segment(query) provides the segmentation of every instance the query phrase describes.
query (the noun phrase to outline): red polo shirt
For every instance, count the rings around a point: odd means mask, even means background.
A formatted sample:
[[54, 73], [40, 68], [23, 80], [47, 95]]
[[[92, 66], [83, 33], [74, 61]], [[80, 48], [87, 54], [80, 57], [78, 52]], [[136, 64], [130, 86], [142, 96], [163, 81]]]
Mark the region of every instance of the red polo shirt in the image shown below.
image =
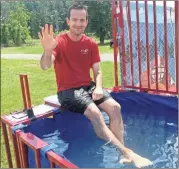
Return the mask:
[[100, 62], [100, 57], [99, 53], [98, 46], [95, 41], [85, 35], [82, 35], [81, 39], [77, 42], [72, 41], [67, 34], [66, 32], [65, 34], [59, 35], [56, 38], [56, 39], [58, 43], [57, 47], [53, 50], [53, 54], [55, 57], [54, 67], [56, 75], [57, 89], [59, 91], [66, 90], [72, 88], [79, 87], [84, 85], [88, 85], [91, 83], [92, 79], [90, 76], [90, 69], [94, 63], [99, 62]]

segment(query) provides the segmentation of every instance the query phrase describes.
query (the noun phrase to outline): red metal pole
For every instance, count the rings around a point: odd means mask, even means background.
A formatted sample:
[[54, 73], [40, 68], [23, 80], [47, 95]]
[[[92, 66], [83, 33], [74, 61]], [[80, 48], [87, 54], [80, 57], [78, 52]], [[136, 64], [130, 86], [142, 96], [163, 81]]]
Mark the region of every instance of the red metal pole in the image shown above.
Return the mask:
[[35, 158], [36, 164], [36, 168], [41, 168], [40, 157], [40, 153], [39, 149], [37, 150], [35, 150]]
[[79, 168], [73, 164], [72, 163], [65, 160], [61, 157], [56, 154], [56, 153], [52, 151], [48, 151], [50, 152], [47, 152], [47, 156], [49, 160], [54, 162], [54, 163], [60, 167], [65, 168]]
[[55, 163], [50, 160], [50, 168], [55, 168]]
[[131, 69], [132, 84], [133, 87], [134, 85], [134, 73], [133, 68], [134, 70], [133, 63], [133, 52], [132, 48], [133, 50], [132, 41], [132, 36], [131, 21], [131, 12], [130, 5], [130, 1], [127, 1], [127, 5], [128, 11], [127, 16], [129, 31], [129, 42], [130, 46], [129, 44], [130, 48], [130, 55]]
[[156, 89], [158, 92], [158, 53], [157, 49], [158, 51], [157, 44], [157, 28], [156, 23], [157, 25], [156, 16], [156, 1], [153, 1], [153, 5], [154, 19], [154, 39], [155, 49], [154, 47], [155, 51], [155, 58], [156, 72]]
[[26, 74], [24, 75], [25, 74], [20, 74], [20, 79], [22, 94], [24, 106], [24, 109], [31, 108], [31, 101], [29, 89], [28, 79]]
[[[170, 91], [169, 89], [168, 93], [166, 90], [158, 90], [157, 93], [161, 93], [174, 94], [178, 94], [174, 91]], [[133, 89], [137, 89], [146, 90], [146, 88], [142, 87], [140, 88], [136, 86], [134, 86]], [[149, 91], [153, 91], [156, 92], [156, 89], [149, 89]], [[127, 85], [126, 87], [128, 88], [132, 88], [132, 86]], [[124, 90], [123, 89], [123, 91], [124, 91]]]
[[168, 91], [168, 43], [167, 36], [168, 38], [167, 25], [167, 12], [166, 5], [166, 1], [164, 1], [164, 45], [165, 49], [164, 52], [165, 60], [165, 64], [166, 78], [166, 91]]
[[147, 76], [148, 80], [148, 88], [150, 89], [151, 88], [150, 85], [150, 75], [151, 77], [150, 72], [150, 60], [149, 55], [150, 57], [149, 48], [149, 36], [148, 31], [149, 33], [148, 26], [148, 5], [146, 0], [145, 2], [145, 20], [146, 34], [146, 47], [147, 61], [147, 74], [148, 78]]
[[20, 153], [18, 148], [18, 144], [16, 136], [13, 134], [12, 134], [11, 130], [10, 133], [12, 140], [14, 151], [15, 155], [16, 167], [19, 168], [21, 167], [20, 160]]
[[29, 89], [29, 85], [27, 75], [24, 76], [25, 79], [25, 83], [26, 95], [28, 103], [28, 108], [31, 108], [31, 101]]
[[16, 136], [17, 143], [19, 154], [20, 164], [21, 168], [24, 168], [23, 165], [24, 167], [23, 162], [23, 156], [22, 158], [23, 154], [23, 153], [21, 149], [20, 135], [19, 133], [22, 131], [19, 130], [15, 132], [15, 136]]
[[28, 164], [27, 155], [27, 147], [21, 139], [19, 134], [19, 136], [20, 150], [21, 150], [22, 156], [22, 167], [24, 168], [28, 168]]
[[116, 41], [116, 8], [115, 1], [112, 1], [112, 31], [113, 37], [114, 53], [114, 74], [115, 82], [115, 86], [116, 88], [119, 84], [118, 83], [118, 68], [117, 63], [118, 65], [117, 61], [117, 57], [118, 53], [117, 49], [118, 47]]
[[141, 52], [140, 48], [141, 50], [140, 39], [140, 29], [139, 18], [138, 1], [136, 1], [136, 12], [137, 26], [137, 33], [138, 47], [138, 59], [139, 73], [139, 83], [140, 89], [142, 85], [141, 84]]
[[176, 64], [176, 92], [178, 95], [178, 75], [179, 77], [178, 72], [178, 52], [179, 44], [178, 40], [179, 36], [178, 32], [179, 26], [179, 16], [178, 18], [179, 12], [178, 13], [179, 8], [178, 10], [179, 6], [179, 2], [177, 1], [175, 1], [175, 50]]
[[23, 101], [24, 105], [24, 109], [27, 109], [27, 103], [25, 91], [24, 83], [23, 78], [24, 80], [24, 75], [20, 74], [20, 81], [22, 94]]
[[6, 124], [1, 121], [2, 125], [3, 134], [5, 147], [6, 151], [7, 157], [9, 168], [13, 168], [13, 166], [11, 154], [10, 149], [8, 136], [7, 131]]
[[122, 75], [124, 79], [124, 86], [125, 88], [127, 84], [126, 79], [127, 78], [126, 73], [126, 62], [125, 49], [125, 45], [124, 30], [123, 15], [123, 9], [122, 0], [120, 0], [120, 15], [121, 17], [117, 19], [119, 19], [121, 34], [121, 38], [122, 44], [121, 42], [122, 48]]
[[[24, 145], [22, 146], [20, 143], [21, 147], [21, 153], [23, 154], [22, 158], [23, 164], [23, 166], [26, 166], [28, 165], [27, 160], [27, 156], [26, 147], [28, 147], [32, 149], [34, 151], [38, 150], [38, 151], [43, 147], [47, 145], [49, 145], [48, 144], [31, 133], [25, 133], [21, 131], [18, 133], [20, 142]], [[47, 154], [47, 158], [54, 163], [59, 166], [65, 168], [77, 168], [77, 166], [76, 166], [70, 162], [66, 160], [62, 157], [58, 155], [54, 152], [52, 151], [48, 151]], [[39, 157], [38, 153], [36, 157], [38, 161], [39, 160], [38, 155]], [[28, 167], [24, 167], [26, 168]]]

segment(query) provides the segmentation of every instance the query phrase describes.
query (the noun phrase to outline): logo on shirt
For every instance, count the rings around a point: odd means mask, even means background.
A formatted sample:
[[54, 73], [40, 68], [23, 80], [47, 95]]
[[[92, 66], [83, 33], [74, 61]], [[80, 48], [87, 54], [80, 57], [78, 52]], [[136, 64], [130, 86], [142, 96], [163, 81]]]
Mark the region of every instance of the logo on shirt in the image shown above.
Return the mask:
[[82, 49], [81, 52], [83, 54], [88, 54], [88, 49]]

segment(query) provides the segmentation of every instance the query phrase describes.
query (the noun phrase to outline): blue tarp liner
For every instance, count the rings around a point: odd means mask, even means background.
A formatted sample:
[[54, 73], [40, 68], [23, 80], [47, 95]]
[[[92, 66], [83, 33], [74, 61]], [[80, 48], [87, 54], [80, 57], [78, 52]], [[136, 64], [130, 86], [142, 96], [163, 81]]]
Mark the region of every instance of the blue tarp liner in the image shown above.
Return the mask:
[[[121, 93], [112, 93], [113, 98], [120, 103], [122, 110], [125, 132], [124, 136], [125, 138], [125, 145], [137, 153], [153, 161], [154, 165], [151, 168], [178, 168], [178, 98], [176, 97], [158, 96], [145, 93], [131, 92], [123, 92]], [[134, 168], [134, 165], [123, 165], [119, 164], [120, 152], [113, 146], [109, 144], [105, 145], [105, 142], [97, 137], [89, 120], [83, 115], [77, 113], [67, 112], [59, 113], [53, 118], [47, 118], [35, 121], [23, 130], [26, 132], [30, 132], [50, 144], [54, 143], [59, 146], [53, 150], [55, 152], [79, 167], [90, 168], [107, 168], [111, 167], [116, 168]], [[35, 167], [34, 153], [29, 149], [28, 153], [29, 167]], [[41, 156], [42, 167], [50, 167], [48, 160], [45, 157]], [[106, 124], [109, 125], [109, 119], [105, 112], [103, 112]]]

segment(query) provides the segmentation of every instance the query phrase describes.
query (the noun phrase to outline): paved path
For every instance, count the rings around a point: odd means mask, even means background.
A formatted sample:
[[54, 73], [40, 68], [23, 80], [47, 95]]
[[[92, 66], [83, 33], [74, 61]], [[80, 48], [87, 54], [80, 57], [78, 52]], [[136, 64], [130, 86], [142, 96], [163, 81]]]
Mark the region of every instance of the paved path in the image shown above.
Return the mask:
[[[40, 60], [41, 56], [40, 54], [1, 54], [1, 58], [12, 59], [17, 59], [32, 60]], [[106, 54], [101, 54], [101, 61], [113, 61], [113, 53], [104, 53]]]

